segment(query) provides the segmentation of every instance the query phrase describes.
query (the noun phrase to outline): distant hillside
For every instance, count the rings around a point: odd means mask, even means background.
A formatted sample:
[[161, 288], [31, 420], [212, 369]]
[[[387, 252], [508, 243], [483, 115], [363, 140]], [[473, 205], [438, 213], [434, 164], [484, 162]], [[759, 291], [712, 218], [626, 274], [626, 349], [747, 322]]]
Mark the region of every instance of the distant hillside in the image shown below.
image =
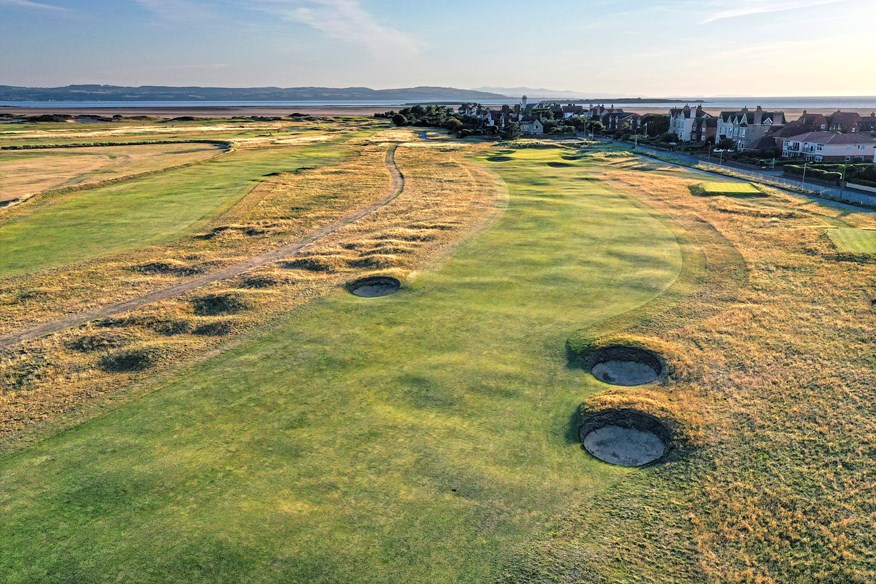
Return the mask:
[[[496, 93], [512, 97], [520, 98], [521, 96], [526, 95], [531, 98], [581, 98], [587, 95], [583, 92], [564, 90], [555, 90], [543, 88], [519, 87], [480, 87], [473, 90], [492, 93]], [[594, 97], [599, 97], [599, 95], [594, 95]]]
[[377, 90], [363, 87], [337, 88], [315, 87], [280, 88], [273, 87], [255, 88], [181, 87], [146, 86], [138, 87], [127, 87], [104, 85], [75, 85], [53, 88], [31, 88], [0, 85], [0, 101], [324, 101], [328, 100], [341, 101], [387, 100], [422, 101], [499, 99], [504, 95], [489, 92], [442, 87], [421, 87]]

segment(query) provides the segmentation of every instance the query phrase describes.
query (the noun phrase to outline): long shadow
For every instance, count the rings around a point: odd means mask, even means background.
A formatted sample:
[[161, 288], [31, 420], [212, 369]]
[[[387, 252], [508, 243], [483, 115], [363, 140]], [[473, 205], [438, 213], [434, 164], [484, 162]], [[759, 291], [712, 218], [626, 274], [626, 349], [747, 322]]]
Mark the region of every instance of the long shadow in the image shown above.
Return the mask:
[[564, 437], [567, 444], [580, 444], [581, 442], [579, 434], [579, 430], [582, 420], [579, 408], [576, 407], [570, 416], [568, 421], [566, 431]]

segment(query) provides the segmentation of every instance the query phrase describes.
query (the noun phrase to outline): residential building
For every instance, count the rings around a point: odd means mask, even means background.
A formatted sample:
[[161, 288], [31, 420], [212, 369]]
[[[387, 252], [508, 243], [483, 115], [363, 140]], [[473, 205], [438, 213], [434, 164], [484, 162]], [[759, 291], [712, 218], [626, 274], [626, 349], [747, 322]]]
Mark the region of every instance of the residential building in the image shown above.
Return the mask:
[[694, 128], [701, 120], [710, 116], [703, 110], [701, 104], [693, 109], [688, 105], [686, 105], [682, 108], [671, 108], [669, 114], [670, 118], [669, 129], [668, 131], [675, 134], [681, 142], [689, 142], [694, 140]]
[[857, 113], [851, 112], [841, 112], [839, 110], [827, 117], [828, 123], [828, 130], [832, 132], [849, 133], [853, 133], [858, 131], [858, 125], [861, 120], [861, 116]]
[[858, 132], [865, 132], [876, 133], [876, 112], [870, 114], [870, 116], [862, 118], [858, 125]]
[[764, 111], [760, 105], [753, 112], [745, 108], [739, 111], [723, 111], [718, 118], [717, 134], [716, 138], [718, 141], [729, 139], [735, 143], [737, 150], [742, 151], [749, 149], [767, 135], [774, 133], [786, 124], [784, 112], [777, 111], [773, 112]]
[[782, 145], [782, 156], [789, 158], [802, 158], [808, 161], [821, 162], [852, 162], [876, 160], [876, 138], [868, 135], [857, 133], [851, 133], [845, 134], [826, 131], [817, 131], [790, 137], [778, 138]]
[[607, 112], [601, 120], [606, 129], [613, 132], [627, 130], [637, 132], [640, 126], [641, 120], [641, 115], [630, 112], [625, 112], [621, 109]]
[[789, 137], [816, 131], [826, 131], [828, 128], [828, 120], [823, 114], [809, 114], [804, 110], [801, 116], [797, 120], [789, 122], [783, 127], [772, 134], [776, 137]]
[[715, 144], [716, 142], [718, 119], [708, 114], [695, 119], [691, 135], [691, 140], [697, 142]]
[[540, 119], [536, 118], [536, 119], [520, 122], [520, 127], [521, 135], [527, 136], [544, 134], [544, 126]]

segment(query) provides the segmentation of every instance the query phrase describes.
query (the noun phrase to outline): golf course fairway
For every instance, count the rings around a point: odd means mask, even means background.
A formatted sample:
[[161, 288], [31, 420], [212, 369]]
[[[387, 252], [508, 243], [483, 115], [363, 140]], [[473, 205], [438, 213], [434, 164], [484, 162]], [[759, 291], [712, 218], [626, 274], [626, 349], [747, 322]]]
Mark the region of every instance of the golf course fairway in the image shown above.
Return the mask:
[[[682, 267], [682, 252], [670, 226], [628, 197], [587, 179], [590, 160], [555, 167], [560, 149], [522, 149], [500, 164], [481, 159], [510, 187], [508, 207], [496, 224], [462, 245], [442, 267], [413, 276], [396, 295], [362, 299], [339, 289], [249, 336], [222, 353], [154, 384], [146, 396], [0, 460], [0, 570], [5, 582], [444, 582], [487, 582], [496, 578], [509, 558], [567, 506], [641, 470], [610, 466], [589, 457], [570, 433], [570, 420], [582, 398], [608, 388], [585, 371], [568, 366], [563, 346], [571, 333], [643, 307], [673, 284]], [[41, 265], [63, 261], [63, 254], [45, 253]], [[221, 201], [207, 199], [196, 213], [204, 214]], [[25, 268], [4, 264], [5, 272]]]

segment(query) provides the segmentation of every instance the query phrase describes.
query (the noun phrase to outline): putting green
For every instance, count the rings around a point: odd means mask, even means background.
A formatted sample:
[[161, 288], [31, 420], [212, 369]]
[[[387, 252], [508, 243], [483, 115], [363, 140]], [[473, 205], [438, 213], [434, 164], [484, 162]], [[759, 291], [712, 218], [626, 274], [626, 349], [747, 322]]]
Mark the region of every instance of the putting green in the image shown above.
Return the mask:
[[590, 172], [585, 160], [572, 169], [553, 169], [544, 163], [559, 160], [560, 150], [522, 150], [511, 164], [493, 165], [510, 186], [510, 205], [498, 225], [462, 247], [440, 271], [424, 274], [392, 297], [361, 299], [342, 291], [302, 308], [224, 353], [181, 373], [149, 395], [0, 461], [0, 571], [8, 582], [122, 581], [127, 582], [492, 582], [507, 559], [571, 503], [626, 478], [631, 470], [600, 463], [583, 452], [569, 420], [583, 397], [606, 388], [586, 371], [567, 367], [563, 344], [571, 332], [644, 305], [671, 285], [679, 273], [683, 256], [670, 228], [624, 196], [579, 178]]
[[849, 228], [828, 229], [828, 235], [838, 250], [842, 252], [864, 254], [876, 254], [876, 230]]
[[740, 182], [727, 182], [703, 182], [700, 186], [704, 194], [709, 195], [759, 195], [763, 193], [750, 183]]

